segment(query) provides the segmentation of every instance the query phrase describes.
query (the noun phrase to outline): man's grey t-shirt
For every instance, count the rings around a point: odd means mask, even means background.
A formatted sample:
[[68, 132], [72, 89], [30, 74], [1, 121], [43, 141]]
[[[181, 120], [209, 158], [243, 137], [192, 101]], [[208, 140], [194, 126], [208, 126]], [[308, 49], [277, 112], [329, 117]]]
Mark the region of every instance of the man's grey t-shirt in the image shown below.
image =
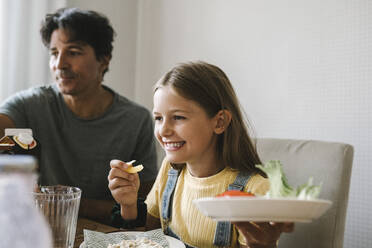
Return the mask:
[[109, 164], [111, 159], [119, 159], [124, 161], [137, 160], [136, 164], [144, 164], [144, 170], [139, 173], [141, 181], [153, 181], [157, 174], [156, 157], [156, 150], [154, 140], [152, 118], [148, 110], [104, 86], [108, 90], [114, 94], [113, 103], [100, 117], [89, 120], [79, 118], [66, 105], [56, 85], [50, 85], [33, 88], [19, 93], [7, 99], [0, 107], [0, 112], [10, 117], [18, 128], [31, 128], [35, 138], [41, 145], [41, 158], [39, 162], [40, 172], [40, 184], [45, 185], [52, 185], [59, 184], [76, 186], [82, 189], [83, 197], [95, 199], [111, 199], [111, 194], [108, 188], [108, 182], [107, 178], [110, 168]]

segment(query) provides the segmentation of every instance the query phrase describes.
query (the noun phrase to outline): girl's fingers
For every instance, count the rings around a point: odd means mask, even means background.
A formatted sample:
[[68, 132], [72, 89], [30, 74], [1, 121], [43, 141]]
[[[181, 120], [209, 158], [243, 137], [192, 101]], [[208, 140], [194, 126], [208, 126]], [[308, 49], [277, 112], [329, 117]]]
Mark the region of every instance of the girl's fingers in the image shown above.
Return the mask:
[[109, 173], [108, 178], [110, 180], [111, 180], [117, 177], [120, 178], [127, 180], [132, 181], [136, 178], [135, 175], [128, 173], [119, 168], [113, 166]]
[[286, 233], [293, 232], [294, 228], [294, 223], [292, 222], [285, 222], [283, 223], [276, 223], [274, 224], [279, 224], [280, 226], [281, 231], [284, 232], [288, 232]]
[[114, 159], [110, 161], [110, 166], [111, 168], [115, 167], [119, 167], [121, 163], [122, 165], [123, 161], [115, 159]]
[[[110, 188], [111, 193], [116, 202], [120, 203], [121, 204], [128, 204], [128, 202], [133, 202], [133, 199], [136, 199], [137, 195], [137, 191], [135, 186], [125, 186], [121, 187], [117, 187], [113, 189]], [[109, 187], [111, 187], [110, 185]]]
[[293, 229], [293, 223], [284, 223], [262, 222], [233, 222], [236, 226], [242, 233], [246, 238], [248, 243], [255, 244], [263, 244], [263, 245], [275, 243], [279, 238], [281, 233], [285, 230], [291, 230], [291, 226]]
[[[294, 223], [290, 222], [245, 222], [250, 224], [245, 227], [248, 228], [249, 228], [249, 226], [258, 230], [264, 231], [265, 230], [275, 231], [282, 232], [292, 232], [294, 229]], [[234, 224], [240, 225], [238, 221]], [[243, 227], [244, 229], [245, 225], [245, 224], [241, 224]]]
[[110, 167], [113, 168], [117, 168], [125, 170], [126, 169], [129, 167], [132, 167], [134, 162], [136, 162], [136, 160], [132, 160], [128, 162], [124, 162], [120, 160], [114, 159], [110, 161]]
[[243, 226], [243, 224], [237, 225], [240, 230], [244, 235], [247, 239], [248, 243], [259, 243], [259, 239], [260, 240], [257, 234], [258, 233], [256, 225], [250, 222], [246, 223], [245, 222]]
[[109, 180], [109, 189], [113, 190], [114, 189], [118, 188], [119, 187], [128, 187], [126, 186], [134, 187], [136, 186], [135, 183], [127, 180], [122, 180], [124, 179], [118, 178], [116, 176], [116, 178]]
[[110, 185], [109, 183], [109, 187], [113, 194], [114, 193], [124, 194], [136, 192], [136, 188], [135, 185], [122, 185], [124, 186]]
[[111, 160], [110, 163], [110, 167], [113, 168], [117, 168], [121, 169], [120, 168], [124, 169], [128, 168], [131, 164], [128, 164], [120, 160], [114, 159], [115, 160]]
[[248, 232], [254, 232], [261, 231], [270, 226], [270, 224], [269, 223], [261, 222], [263, 223], [257, 222], [233, 222], [237, 227], [243, 231]]
[[266, 234], [270, 225], [267, 223], [245, 222], [247, 223], [243, 223], [237, 227], [241, 226], [240, 227], [240, 230], [246, 235], [250, 237], [250, 240], [254, 242], [255, 243], [259, 243], [266, 240], [267, 239]]
[[126, 187], [132, 191], [138, 191], [138, 190], [140, 183], [138, 174], [130, 174], [120, 169], [116, 168], [112, 168], [109, 173], [108, 177], [107, 177], [109, 182], [108, 186], [111, 191], [115, 190], [122, 187]]

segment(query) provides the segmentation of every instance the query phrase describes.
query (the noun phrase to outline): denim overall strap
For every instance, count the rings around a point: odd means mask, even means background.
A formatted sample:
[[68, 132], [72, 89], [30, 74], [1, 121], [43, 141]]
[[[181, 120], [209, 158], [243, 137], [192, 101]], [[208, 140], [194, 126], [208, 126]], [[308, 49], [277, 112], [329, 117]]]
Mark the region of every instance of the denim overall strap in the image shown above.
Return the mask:
[[171, 209], [173, 194], [177, 181], [179, 172], [178, 170], [171, 168], [168, 172], [168, 177], [164, 191], [162, 199], [162, 213], [161, 213], [163, 220], [164, 228], [163, 226], [164, 232], [166, 232], [171, 218]]
[[[214, 245], [222, 247], [226, 247], [230, 246], [231, 234], [231, 228], [232, 226], [230, 222], [226, 221], [218, 221], [217, 224], [214, 237]], [[238, 190], [243, 191], [246, 184], [251, 176], [251, 172], [240, 171], [237, 176], [233, 183], [228, 186], [228, 190]]]
[[228, 186], [228, 190], [238, 190], [243, 191], [247, 183], [251, 176], [251, 172], [245, 171], [240, 171], [237, 176], [234, 182]]
[[[170, 229], [169, 224], [171, 217], [171, 213], [173, 194], [178, 179], [179, 173], [179, 171], [175, 169], [171, 168], [168, 172], [168, 178], [163, 195], [162, 202], [162, 215], [164, 226], [163, 228], [163, 232], [167, 235], [175, 238], [179, 240], [182, 240]], [[195, 248], [185, 243], [184, 242], [185, 247], [188, 248]]]

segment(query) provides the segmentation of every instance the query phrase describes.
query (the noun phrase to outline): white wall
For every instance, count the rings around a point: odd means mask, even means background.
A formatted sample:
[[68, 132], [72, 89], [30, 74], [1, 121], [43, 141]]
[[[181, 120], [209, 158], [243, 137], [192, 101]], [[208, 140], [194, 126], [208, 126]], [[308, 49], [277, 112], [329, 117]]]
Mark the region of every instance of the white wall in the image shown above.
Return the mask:
[[156, 0], [141, 0], [139, 8], [139, 22], [137, 50], [136, 100], [150, 108], [152, 104], [151, 96], [152, 86], [158, 78], [176, 63], [196, 59], [201, 59], [220, 66], [229, 76], [250, 119], [253, 123], [259, 137], [271, 137], [305, 139], [316, 139], [349, 143], [355, 146], [355, 153], [344, 247], [372, 247], [372, 195], [369, 191], [372, 187], [372, 156], [371, 152], [372, 128], [372, 89], [370, 85], [372, 78], [372, 2], [368, 0], [248, 0]]
[[48, 52], [42, 43], [40, 35], [40, 24], [45, 14], [50, 12], [65, 5], [65, 0], [52, 1], [50, 0], [1, 0], [0, 3], [0, 103], [11, 95], [23, 89], [38, 85], [47, 84], [52, 80], [49, 72], [48, 59]]

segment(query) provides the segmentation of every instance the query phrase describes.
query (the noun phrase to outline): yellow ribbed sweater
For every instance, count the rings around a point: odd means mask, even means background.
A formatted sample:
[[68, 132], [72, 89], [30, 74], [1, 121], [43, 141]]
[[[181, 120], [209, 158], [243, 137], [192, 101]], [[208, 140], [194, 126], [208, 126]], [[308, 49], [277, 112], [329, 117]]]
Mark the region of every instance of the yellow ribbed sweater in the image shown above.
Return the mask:
[[[213, 242], [214, 234], [217, 222], [203, 215], [192, 202], [195, 199], [214, 196], [218, 194], [226, 191], [229, 184], [233, 183], [239, 171], [227, 167], [217, 174], [210, 177], [202, 178], [193, 177], [185, 167], [181, 172], [178, 179], [174, 194], [171, 222], [169, 226], [184, 242], [192, 246], [205, 248], [214, 247]], [[146, 202], [149, 214], [156, 218], [160, 218], [163, 227], [163, 221], [161, 217], [161, 200], [168, 176], [168, 171], [171, 167], [169, 163], [164, 159], [156, 180], [152, 189], [147, 197]], [[251, 177], [246, 186], [244, 191], [249, 191], [257, 195], [264, 195], [269, 188], [269, 184], [268, 180], [259, 175]], [[232, 247], [239, 247], [238, 242], [238, 238], [240, 243], [245, 244], [244, 237], [238, 234], [237, 229], [233, 228], [232, 237]]]

